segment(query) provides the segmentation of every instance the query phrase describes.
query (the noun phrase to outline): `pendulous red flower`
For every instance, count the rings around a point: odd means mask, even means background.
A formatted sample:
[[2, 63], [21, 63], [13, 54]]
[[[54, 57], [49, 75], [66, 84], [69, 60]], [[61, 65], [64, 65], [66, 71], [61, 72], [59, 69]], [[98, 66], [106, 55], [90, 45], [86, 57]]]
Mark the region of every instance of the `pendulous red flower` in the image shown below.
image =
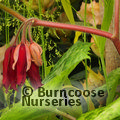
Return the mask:
[[[27, 25], [32, 25], [33, 22], [31, 18], [30, 20], [29, 20], [22, 24], [15, 38], [14, 46], [8, 48], [5, 53], [5, 56], [3, 64], [3, 84], [5, 87], [7, 92], [9, 90], [7, 89], [12, 89], [17, 90], [17, 86], [21, 86], [20, 87], [25, 83], [26, 77], [26, 73], [30, 79], [30, 81], [32, 85], [35, 89], [42, 86], [40, 74], [39, 76], [39, 66], [43, 65], [42, 64], [42, 60], [41, 56], [42, 52], [42, 49], [37, 43], [33, 42], [32, 38], [31, 37], [30, 31], [29, 30], [30, 44], [27, 40], [25, 35], [26, 31]], [[20, 44], [16, 46], [18, 38], [18, 36], [23, 26], [24, 26], [22, 35], [21, 42]], [[32, 60], [31, 58], [32, 56]]]
[[30, 79], [31, 85], [32, 85], [34, 89], [38, 89], [37, 88], [42, 86], [40, 74], [39, 76], [39, 67], [33, 62], [31, 62], [31, 66], [29, 70], [28, 69], [27, 74]]
[[7, 92], [9, 87], [12, 89], [17, 90], [16, 87], [17, 78], [16, 77], [16, 71], [12, 69], [12, 65], [14, 61], [13, 58], [13, 54], [15, 50], [15, 47], [17, 46], [12, 46], [8, 48], [5, 53], [5, 57], [3, 63], [3, 84], [5, 87]]
[[30, 79], [31, 85], [32, 85], [34, 89], [38, 89], [37, 88], [42, 86], [40, 74], [39, 76], [39, 66], [38, 66], [32, 61], [31, 63], [31, 55], [29, 49], [29, 47], [25, 44], [18, 44], [20, 45], [10, 47], [7, 49], [5, 53], [5, 57], [3, 63], [3, 84], [5, 87], [7, 92], [9, 88], [12, 89], [17, 90], [17, 85], [21, 86], [25, 83], [26, 77], [26, 72], [27, 74]]
[[14, 54], [14, 62], [12, 67], [14, 71], [15, 70], [15, 66], [16, 66], [17, 76], [17, 85], [23, 85], [25, 83], [26, 77], [26, 70], [27, 72], [30, 68], [31, 64], [31, 57], [29, 49], [27, 45], [25, 44], [19, 44], [16, 48]]

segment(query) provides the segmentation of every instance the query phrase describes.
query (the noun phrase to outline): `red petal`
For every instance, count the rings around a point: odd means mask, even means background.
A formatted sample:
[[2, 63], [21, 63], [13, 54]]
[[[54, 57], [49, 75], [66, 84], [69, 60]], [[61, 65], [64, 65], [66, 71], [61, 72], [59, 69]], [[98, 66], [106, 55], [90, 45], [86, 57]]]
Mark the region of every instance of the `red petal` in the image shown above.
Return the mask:
[[27, 44], [25, 44], [26, 52], [27, 63], [27, 67], [26, 71], [28, 71], [30, 69], [31, 63], [31, 55], [29, 50], [29, 46], [28, 48]]
[[25, 45], [23, 44], [21, 44], [19, 51], [19, 55], [17, 63], [17, 84], [19, 85], [23, 85], [25, 81], [26, 77], [26, 70], [27, 66], [26, 53]]
[[38, 89], [37, 88], [42, 86], [43, 84], [41, 82], [41, 78], [39, 74], [39, 67], [37, 65], [36, 66], [34, 62], [31, 62], [31, 66], [27, 73], [27, 74], [30, 79], [30, 81], [34, 89]]
[[15, 70], [15, 66], [18, 60], [19, 53], [20, 47], [21, 44], [17, 45], [17, 47], [15, 49], [13, 57], [14, 59], [13, 67], [12, 65], [13, 70]]
[[12, 48], [13, 47], [9, 47], [6, 51], [5, 53], [5, 57], [3, 63], [3, 85], [5, 86], [6, 90], [7, 92], [10, 84], [10, 83], [8, 75], [8, 69], [9, 65], [10, 55]]
[[11, 86], [10, 89], [12, 89], [17, 90], [16, 86], [17, 82], [16, 70], [14, 70], [13, 71], [12, 66], [14, 62], [13, 56], [15, 49], [15, 47], [13, 47], [11, 52], [9, 66], [8, 71], [8, 75]]

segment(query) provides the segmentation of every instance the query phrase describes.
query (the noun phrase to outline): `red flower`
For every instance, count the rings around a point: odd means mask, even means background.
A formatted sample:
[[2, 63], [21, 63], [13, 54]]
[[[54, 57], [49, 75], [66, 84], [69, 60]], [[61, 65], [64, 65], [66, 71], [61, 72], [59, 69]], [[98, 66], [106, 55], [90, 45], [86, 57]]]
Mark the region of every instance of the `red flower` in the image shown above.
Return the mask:
[[[19, 45], [10, 47], [6, 50], [5, 56], [3, 64], [3, 84], [8, 92], [8, 88], [12, 89], [17, 90], [17, 85], [20, 86], [21, 86], [25, 83], [26, 77], [26, 72], [29, 78], [30, 76], [30, 79], [32, 86], [36, 89], [42, 85], [41, 80], [41, 78], [39, 74], [39, 66], [43, 65], [42, 64], [42, 60], [41, 56], [42, 52], [42, 49], [37, 43], [33, 42], [32, 37], [31, 39], [30, 26], [29, 28], [29, 32], [30, 44], [27, 40], [26, 35], [26, 30], [28, 25], [32, 25], [34, 21], [35, 20], [31, 19], [28, 21], [24, 22], [24, 24], [22, 24], [16, 35], [14, 45], [16, 45], [18, 38], [18, 36], [22, 28], [23, 28], [23, 31], [21, 39], [21, 43]], [[32, 63], [31, 65], [31, 61], [34, 61]], [[24, 25], [24, 29], [23, 27]], [[32, 60], [31, 59], [32, 56]]]
[[13, 46], [8, 48], [5, 53], [5, 57], [3, 63], [3, 84], [5, 87], [7, 92], [8, 90], [8, 88], [12, 89], [17, 90], [17, 85], [21, 86], [25, 83], [26, 77], [26, 72], [27, 74], [30, 79], [30, 81], [32, 85], [36, 90], [37, 88], [42, 86], [40, 74], [39, 76], [39, 66], [35, 65], [35, 64], [33, 61], [31, 64], [31, 55], [29, 49], [29, 47], [25, 44], [19, 44], [17, 47]]
[[13, 70], [15, 70], [15, 66], [16, 66], [17, 76], [17, 85], [23, 85], [25, 83], [26, 77], [26, 70], [27, 72], [30, 68], [31, 64], [31, 58], [28, 46], [25, 44], [19, 44], [16, 48], [14, 53], [14, 57]]
[[37, 88], [42, 86], [40, 74], [39, 76], [39, 68], [37, 65], [36, 66], [34, 62], [33, 62], [32, 61], [30, 69], [27, 71], [27, 74], [30, 79], [31, 84], [35, 90], [36, 88], [37, 90]]
[[16, 91], [16, 79], [17, 81], [16, 76], [16, 71], [12, 69], [12, 65], [14, 61], [13, 58], [13, 54], [15, 50], [15, 46], [11, 46], [13, 47], [9, 47], [6, 51], [5, 54], [5, 57], [3, 63], [3, 84], [5, 87], [7, 92], [9, 87], [12, 89], [15, 89]]

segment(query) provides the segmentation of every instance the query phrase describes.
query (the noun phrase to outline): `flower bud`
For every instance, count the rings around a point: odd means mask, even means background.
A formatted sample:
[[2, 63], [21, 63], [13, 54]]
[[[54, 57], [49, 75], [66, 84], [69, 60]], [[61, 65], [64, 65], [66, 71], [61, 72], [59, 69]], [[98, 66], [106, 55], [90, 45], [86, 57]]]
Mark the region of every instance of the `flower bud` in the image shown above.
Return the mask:
[[33, 42], [34, 43], [31, 43], [29, 47], [32, 59], [33, 62], [38, 66], [42, 66], [42, 57], [41, 59], [42, 50], [41, 45], [40, 47], [37, 43]]

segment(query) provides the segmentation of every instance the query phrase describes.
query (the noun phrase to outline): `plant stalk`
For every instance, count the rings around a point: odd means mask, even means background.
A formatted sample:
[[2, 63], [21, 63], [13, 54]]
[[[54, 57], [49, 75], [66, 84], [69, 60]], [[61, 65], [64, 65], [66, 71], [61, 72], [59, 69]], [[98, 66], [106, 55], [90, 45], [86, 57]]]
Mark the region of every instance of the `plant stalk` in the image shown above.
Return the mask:
[[[46, 68], [47, 64], [46, 59], [46, 55], [45, 51], [46, 53], [45, 48], [45, 40], [44, 36], [43, 27], [39, 28], [41, 29], [41, 35], [42, 45], [43, 53], [42, 56], [44, 65], [43, 63], [42, 68], [42, 79], [44, 79], [45, 78], [47, 74], [46, 75], [47, 71], [46, 73], [47, 70]], [[39, 5], [38, 3], [39, 7], [39, 19], [43, 20], [42, 19], [42, 14], [41, 16], [42, 11], [40, 10], [42, 10], [41, 1], [39, 0], [38, 1]]]
[[[119, 54], [120, 54], [120, 50], [117, 48], [115, 43], [117, 42], [115, 41], [119, 41], [119, 38], [114, 37], [114, 35], [108, 32], [92, 28], [81, 26], [77, 25], [73, 25], [69, 24], [60, 23], [45, 21], [37, 19], [34, 19], [35, 21], [33, 25], [36, 26], [42, 26], [56, 28], [65, 29], [77, 31], [88, 33], [97, 35], [108, 38], [109, 39], [112, 41], [113, 41], [114, 44]], [[27, 20], [26, 18], [20, 15], [20, 14], [9, 8], [0, 3], [0, 8], [5, 11], [9, 13], [20, 20], [24, 22]], [[119, 3], [119, 0], [115, 0], [118, 2], [115, 4]], [[116, 27], [118, 29], [117, 27], [119, 26], [117, 24]], [[116, 21], [118, 22], [118, 17]], [[116, 30], [117, 32], [118, 34], [118, 30]]]
[[82, 26], [76, 25], [67, 24], [63, 23], [50, 22], [41, 20], [35, 19], [35, 21], [34, 25], [37, 26], [42, 26], [55, 28], [66, 29], [77, 31], [79, 31], [83, 32], [97, 35], [111, 39], [113, 42], [114, 40], [114, 38], [112, 38], [112, 34], [108, 32], [96, 29]]
[[24, 22], [24, 21], [28, 20], [27, 19], [15, 11], [0, 3], [0, 9], [1, 9], [7, 12], [20, 20]]
[[[85, 59], [85, 72], [86, 86], [86, 90], [88, 90], [88, 79], [87, 66], [87, 59]], [[87, 0], [85, 0], [85, 6], [84, 19], [84, 26], [86, 26], [86, 22], [87, 8]], [[89, 98], [87, 98], [87, 102], [88, 112], [89, 110]], [[84, 33], [84, 42], [86, 42], [86, 33]]]
[[[81, 26], [77, 25], [73, 25], [69, 24], [60, 23], [45, 21], [37, 19], [35, 19], [34, 26], [42, 26], [55, 28], [66, 29], [77, 31], [79, 31], [83, 32], [97, 35], [111, 39], [113, 41], [116, 39], [112, 37], [113, 35], [111, 33], [104, 31], [92, 28]], [[11, 9], [7, 7], [0, 3], [0, 8], [5, 11], [17, 18], [23, 22], [25, 22], [27, 19], [18, 13]]]

